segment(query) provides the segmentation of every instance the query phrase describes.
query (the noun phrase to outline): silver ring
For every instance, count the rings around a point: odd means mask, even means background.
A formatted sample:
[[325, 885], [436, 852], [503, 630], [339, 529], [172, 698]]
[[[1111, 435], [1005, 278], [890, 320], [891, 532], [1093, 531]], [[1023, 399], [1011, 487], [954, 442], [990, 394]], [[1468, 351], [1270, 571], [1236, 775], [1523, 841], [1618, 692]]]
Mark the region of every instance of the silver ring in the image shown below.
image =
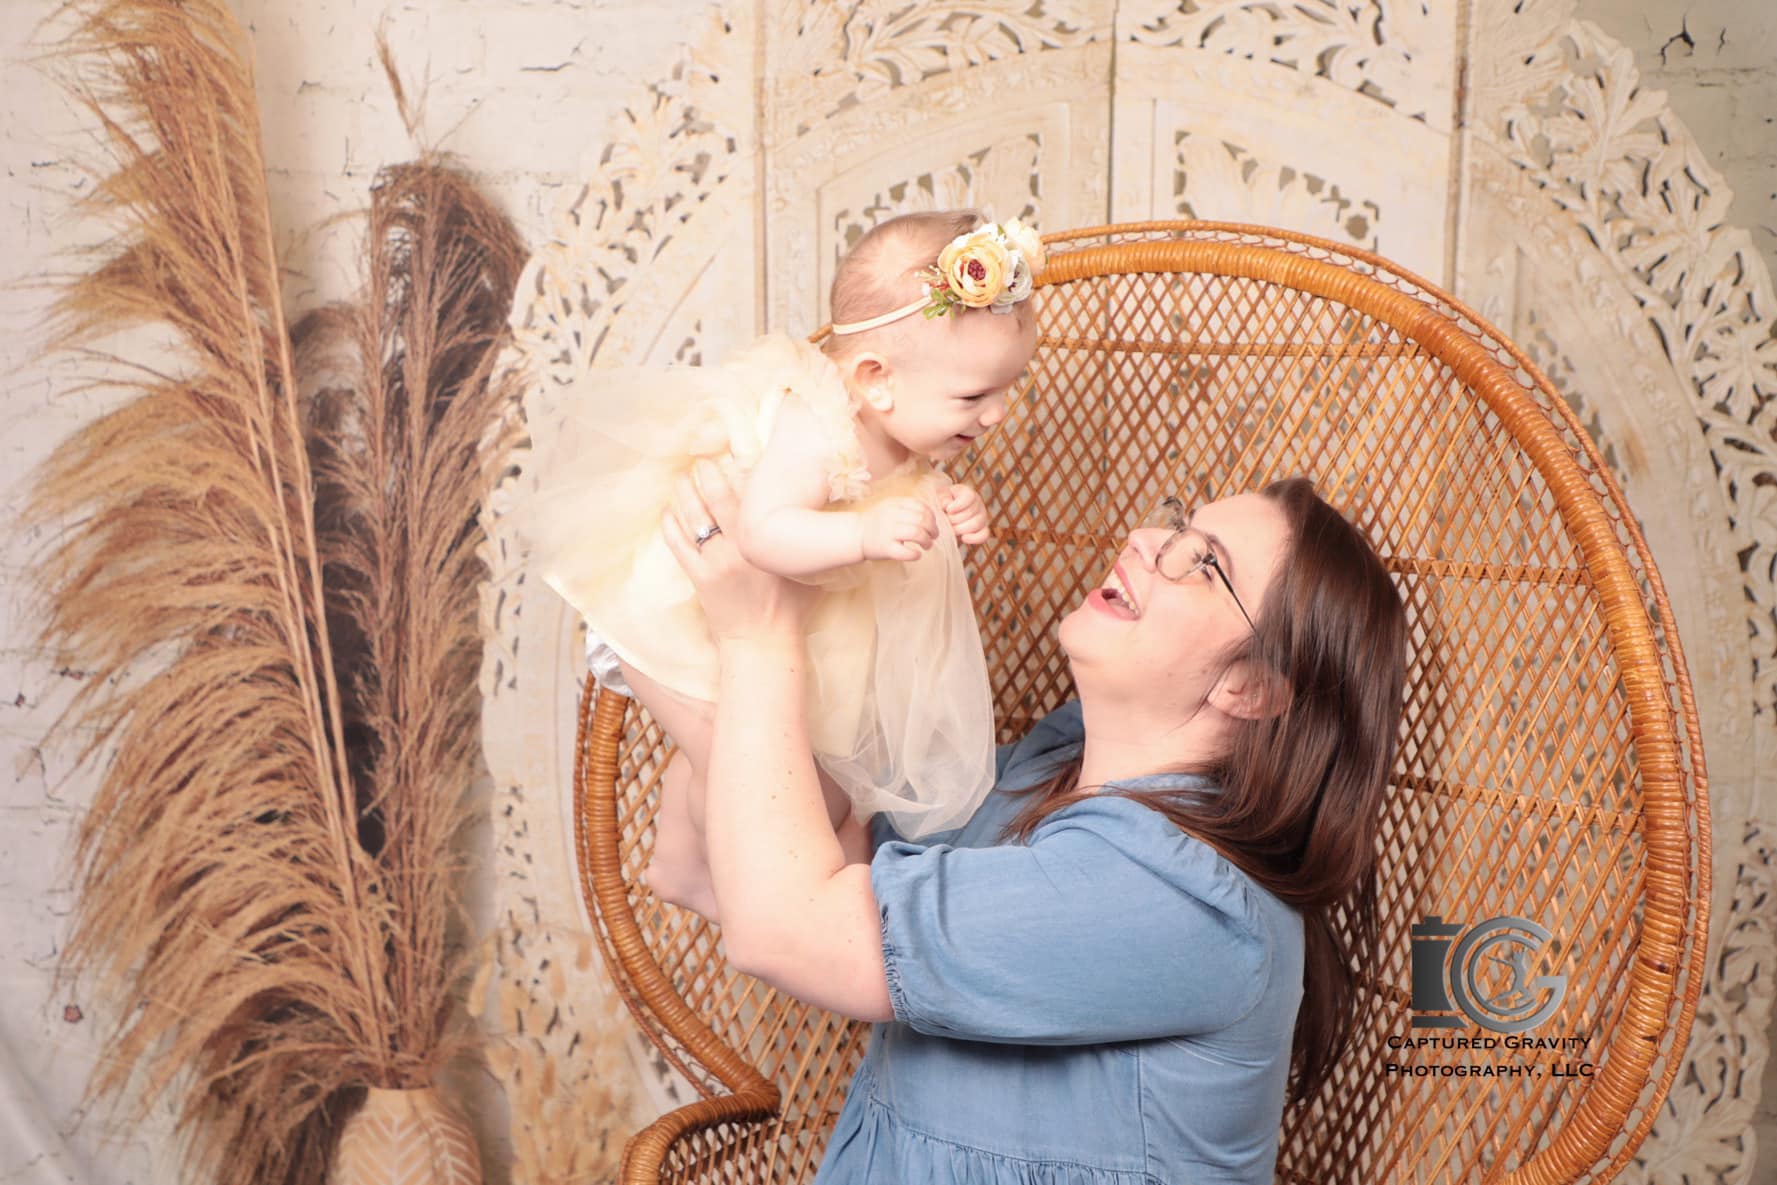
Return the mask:
[[720, 525], [712, 523], [696, 532], [694, 536], [694, 541], [698, 550], [701, 551], [702, 546], [721, 531]]

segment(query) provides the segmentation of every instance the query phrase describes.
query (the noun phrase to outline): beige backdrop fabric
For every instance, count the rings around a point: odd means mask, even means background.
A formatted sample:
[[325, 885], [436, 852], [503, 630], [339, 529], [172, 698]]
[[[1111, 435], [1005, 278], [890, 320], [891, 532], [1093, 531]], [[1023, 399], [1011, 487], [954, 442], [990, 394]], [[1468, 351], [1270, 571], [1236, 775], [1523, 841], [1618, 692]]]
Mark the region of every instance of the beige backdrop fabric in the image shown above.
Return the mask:
[[[537, 251], [521, 291], [576, 299], [519, 301], [517, 356], [636, 361], [716, 358], [761, 330], [813, 327], [838, 248], [855, 229], [906, 208], [981, 203], [1052, 229], [1113, 219], [1199, 217], [1270, 223], [1377, 250], [1458, 293], [1534, 354], [1580, 411], [1638, 510], [1671, 594], [1701, 700], [1717, 843], [1711, 973], [1689, 1057], [1633, 1180], [1759, 1181], [1749, 1130], [1770, 1046], [1777, 681], [1777, 449], [1771, 269], [1744, 225], [1774, 225], [1770, 162], [1746, 129], [1777, 118], [1774, 19], [1761, 3], [1692, 5], [1682, 28], [1664, 4], [1620, 0], [1436, 3], [1227, 0], [825, 4], [661, 2], [496, 1], [390, 8], [390, 36], [408, 74], [427, 76], [430, 132], [486, 176]], [[500, 500], [491, 508], [484, 688], [492, 799], [477, 907], [493, 939], [489, 1023], [509, 1035], [516, 1015], [562, 1018], [545, 1042], [500, 1039], [492, 1076], [470, 1074], [491, 1182], [509, 1179], [512, 1159], [577, 1156], [689, 1095], [614, 1016], [574, 887], [566, 793], [578, 669], [576, 625], [556, 600], [524, 583]], [[11, 762], [0, 834], [0, 987], [0, 1181], [174, 1181], [164, 1120], [115, 1132], [77, 1105], [98, 1028], [89, 1003], [53, 992], [49, 974], [70, 904], [59, 850], [90, 786], [36, 743], [73, 677], [30, 649], [16, 597], [24, 543], [5, 551], [5, 660], [19, 690], [0, 730]], [[352, 227], [322, 220], [361, 205], [373, 169], [410, 153], [371, 49], [381, 4], [343, 0], [298, 6], [255, 0], [236, 9], [254, 27], [277, 221], [290, 231], [290, 302], [299, 309], [344, 293], [353, 276]], [[7, 278], [42, 278], [81, 231], [66, 220], [81, 124], [33, 74], [6, 73]], [[9, 481], [98, 405], [50, 396], [69, 371], [26, 358], [42, 291], [9, 287], [0, 298]], [[14, 0], [1, 19], [13, 58], [50, 0]], [[1693, 127], [1642, 76], [1653, 67], [1699, 98]], [[1734, 200], [1719, 165], [1738, 171], [1752, 196]], [[546, 1101], [536, 1077], [546, 1059], [561, 1084]], [[581, 1122], [546, 1116], [551, 1100]]]

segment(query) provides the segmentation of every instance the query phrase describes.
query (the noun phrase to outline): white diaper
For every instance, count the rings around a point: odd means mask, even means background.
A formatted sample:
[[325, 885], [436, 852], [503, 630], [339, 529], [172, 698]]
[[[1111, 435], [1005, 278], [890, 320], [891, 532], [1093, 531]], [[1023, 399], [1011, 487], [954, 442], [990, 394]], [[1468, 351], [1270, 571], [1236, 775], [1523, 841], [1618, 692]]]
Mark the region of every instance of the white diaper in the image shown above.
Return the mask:
[[586, 632], [586, 646], [585, 651], [588, 670], [600, 687], [633, 699], [633, 694], [622, 675], [619, 657], [603, 638], [589, 628]]

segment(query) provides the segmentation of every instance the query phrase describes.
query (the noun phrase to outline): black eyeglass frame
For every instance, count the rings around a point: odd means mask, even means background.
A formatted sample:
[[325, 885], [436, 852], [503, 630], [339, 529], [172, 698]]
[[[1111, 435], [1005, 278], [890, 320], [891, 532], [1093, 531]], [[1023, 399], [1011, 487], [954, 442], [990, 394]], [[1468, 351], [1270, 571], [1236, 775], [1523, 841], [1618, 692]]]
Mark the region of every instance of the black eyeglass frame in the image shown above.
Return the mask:
[[1256, 634], [1256, 626], [1241, 602], [1225, 570], [1205, 538], [1203, 558], [1179, 576], [1168, 576], [1164, 568], [1164, 557], [1185, 533], [1196, 529], [1189, 526], [1183, 502], [1176, 495], [1167, 495], [1156, 509], [1169, 511], [1171, 533], [1156, 552], [1154, 563], [1156, 573], [1170, 582], [1181, 583], [1205, 566], [1212, 568], [1233, 599], [1236, 606], [1252, 631]]

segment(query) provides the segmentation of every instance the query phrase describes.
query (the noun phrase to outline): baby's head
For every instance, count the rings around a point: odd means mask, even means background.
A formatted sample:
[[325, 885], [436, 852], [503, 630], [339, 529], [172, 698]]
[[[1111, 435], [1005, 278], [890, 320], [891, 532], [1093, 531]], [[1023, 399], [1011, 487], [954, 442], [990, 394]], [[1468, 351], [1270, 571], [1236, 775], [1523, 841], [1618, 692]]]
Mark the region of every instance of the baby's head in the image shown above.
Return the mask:
[[[1031, 272], [1042, 262], [1034, 233], [1013, 222], [997, 229], [972, 211], [943, 211], [899, 216], [869, 230], [841, 261], [832, 285], [831, 304], [835, 332], [824, 344], [858, 406], [860, 421], [915, 453], [938, 459], [953, 457], [1003, 418], [1009, 390], [1028, 364], [1036, 343], [1036, 324], [1028, 299]], [[927, 290], [942, 254], [952, 274], [935, 296]], [[976, 232], [983, 238], [951, 248], [958, 239]], [[934, 302], [948, 311], [928, 316], [924, 310]], [[998, 307], [971, 307], [996, 296]]]

